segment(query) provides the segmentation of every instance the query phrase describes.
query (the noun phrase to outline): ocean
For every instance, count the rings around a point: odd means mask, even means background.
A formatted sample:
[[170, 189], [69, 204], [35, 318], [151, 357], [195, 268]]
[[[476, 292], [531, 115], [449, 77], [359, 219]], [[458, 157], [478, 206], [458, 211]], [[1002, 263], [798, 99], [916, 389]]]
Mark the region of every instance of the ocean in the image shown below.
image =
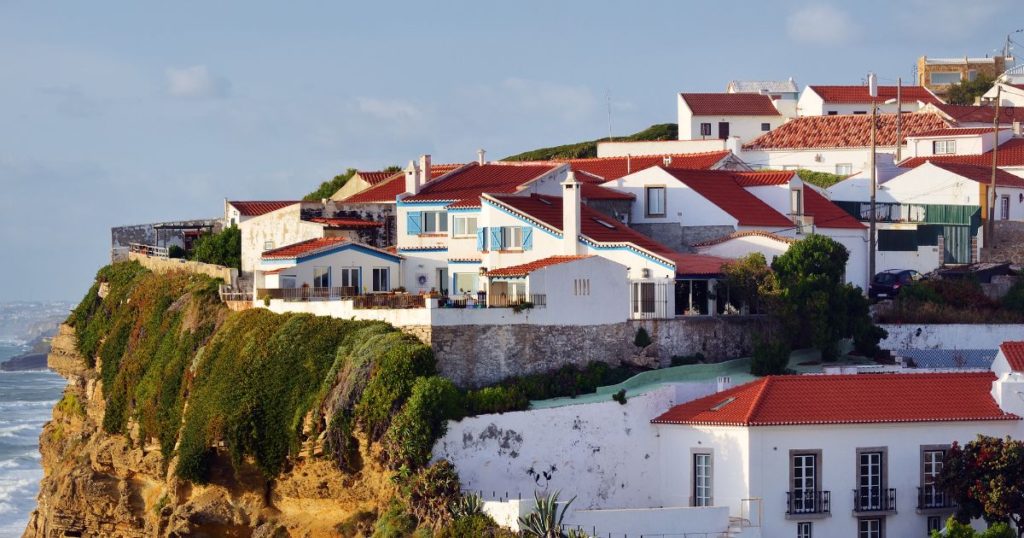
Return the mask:
[[[34, 509], [40, 481], [43, 474], [40, 462], [38, 440], [44, 423], [51, 418], [52, 407], [59, 399], [66, 382], [62, 377], [48, 370], [42, 371], [0, 372], [0, 538], [11, 538], [20, 537], [27, 523], [29, 514]], [[0, 341], [0, 361], [27, 351], [21, 344]]]

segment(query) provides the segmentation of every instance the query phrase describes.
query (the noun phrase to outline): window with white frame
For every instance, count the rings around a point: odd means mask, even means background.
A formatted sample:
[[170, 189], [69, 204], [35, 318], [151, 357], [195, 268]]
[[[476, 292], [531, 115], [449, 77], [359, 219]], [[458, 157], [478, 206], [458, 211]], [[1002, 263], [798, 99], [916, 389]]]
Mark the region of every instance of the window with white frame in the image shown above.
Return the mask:
[[872, 518], [874, 519], [860, 519], [858, 525], [858, 538], [882, 538], [883, 519]]
[[943, 467], [945, 454], [945, 450], [939, 449], [926, 449], [922, 451], [922, 465], [921, 498], [920, 500], [921, 508], [932, 508], [943, 507], [945, 504], [945, 491], [938, 486], [938, 479]]
[[272, 241], [265, 241], [264, 243], [263, 250], [266, 251], [272, 250], [274, 247], [274, 242]]
[[517, 226], [507, 226], [501, 228], [501, 246], [502, 250], [514, 250], [523, 248], [523, 227]]
[[839, 163], [835, 165], [835, 174], [840, 175], [850, 175], [853, 171], [852, 167], [852, 163]]
[[350, 288], [354, 288], [357, 293], [359, 292], [360, 284], [360, 268], [356, 267], [343, 267], [339, 269], [340, 287]]
[[383, 292], [390, 291], [390, 268], [386, 267], [375, 267], [372, 271], [372, 290], [375, 292]]
[[478, 290], [478, 281], [479, 277], [478, 273], [473, 272], [471, 273], [455, 273], [453, 293], [456, 292], [460, 294], [467, 293], [476, 293]]
[[961, 80], [961, 74], [958, 72], [934, 72], [930, 74], [930, 83], [934, 85], [955, 84], [959, 83]]
[[526, 297], [526, 282], [509, 282], [507, 288], [509, 297], [513, 299], [522, 299]]
[[447, 211], [426, 211], [422, 213], [422, 232], [427, 234], [434, 233], [447, 233], [448, 229]]
[[713, 501], [712, 496], [712, 455], [709, 453], [693, 453], [693, 501], [692, 506], [699, 507], [711, 506]]
[[712, 124], [710, 123], [700, 123], [700, 136], [711, 136]]
[[650, 186], [645, 188], [645, 212], [647, 217], [662, 217], [666, 215], [666, 190], [664, 186]]
[[456, 237], [475, 237], [477, 230], [477, 216], [462, 216], [456, 215], [453, 219], [453, 235]]
[[813, 538], [812, 531], [812, 522], [797, 522], [797, 538]]
[[803, 215], [804, 204], [803, 201], [803, 192], [802, 188], [791, 189], [791, 215]]
[[937, 140], [933, 142], [933, 154], [937, 155], [950, 154], [956, 154], [956, 140]]
[[296, 288], [296, 275], [280, 275], [280, 287], [286, 289], [292, 289]]
[[931, 536], [931, 532], [940, 532], [942, 529], [942, 520], [941, 516], [928, 516], [926, 524], [927, 528], [927, 536]]
[[331, 286], [331, 273], [329, 265], [324, 267], [314, 267], [313, 272], [313, 288], [326, 288]]
[[574, 295], [579, 296], [586, 296], [590, 295], [590, 279], [574, 279]]

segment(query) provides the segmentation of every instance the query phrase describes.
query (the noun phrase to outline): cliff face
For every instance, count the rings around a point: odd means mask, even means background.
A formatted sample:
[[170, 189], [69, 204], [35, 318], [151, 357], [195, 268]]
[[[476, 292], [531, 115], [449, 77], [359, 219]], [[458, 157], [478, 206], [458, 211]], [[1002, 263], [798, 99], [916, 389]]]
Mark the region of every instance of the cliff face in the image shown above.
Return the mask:
[[[100, 371], [87, 368], [75, 348], [74, 328], [62, 325], [48, 358], [49, 366], [69, 380], [63, 399], [54, 409], [53, 420], [46, 425], [40, 438], [44, 476], [36, 508], [24, 533], [25, 538], [76, 536], [275, 536], [337, 536], [335, 526], [357, 512], [379, 510], [396, 493], [387, 473], [364, 453], [364, 466], [357, 474], [344, 474], [328, 459], [298, 456], [284, 473], [270, 482], [253, 466], [244, 463], [236, 474], [226, 457], [210, 466], [215, 470], [208, 485], [198, 486], [174, 477], [173, 462], [165, 461], [157, 443], [142, 444], [132, 435], [111, 435], [103, 431], [104, 400]], [[319, 441], [308, 441], [302, 453], [319, 453]]]

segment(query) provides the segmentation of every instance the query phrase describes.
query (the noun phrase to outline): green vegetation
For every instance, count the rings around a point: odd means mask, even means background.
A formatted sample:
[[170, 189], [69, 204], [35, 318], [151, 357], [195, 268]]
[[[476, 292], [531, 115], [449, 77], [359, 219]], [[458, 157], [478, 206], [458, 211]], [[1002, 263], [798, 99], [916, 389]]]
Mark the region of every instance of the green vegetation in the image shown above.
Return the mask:
[[465, 415], [509, 412], [526, 409], [531, 400], [544, 400], [561, 397], [575, 397], [582, 394], [595, 392], [598, 387], [619, 383], [633, 376], [636, 371], [626, 367], [611, 367], [607, 364], [594, 361], [582, 369], [574, 365], [566, 365], [554, 371], [510, 378], [495, 386], [468, 391], [465, 396]]
[[310, 193], [303, 197], [303, 201], [318, 201], [329, 198], [343, 186], [358, 170], [354, 168], [348, 168], [344, 173], [334, 176], [332, 179], [322, 182], [318, 188]]
[[612, 400], [615, 401], [621, 405], [625, 405], [627, 402], [626, 389], [622, 389], [612, 394]]
[[643, 327], [639, 327], [636, 332], [634, 339], [634, 345], [639, 348], [644, 348], [652, 344], [652, 340], [649, 335], [648, 331]]
[[66, 392], [62, 398], [57, 404], [55, 408], [56, 410], [65, 415], [75, 417], [80, 419], [86, 417], [86, 412], [84, 407], [76, 395], [71, 392]]
[[978, 75], [973, 81], [963, 80], [956, 84], [951, 85], [947, 91], [946, 98], [946, 102], [950, 104], [961, 105], [974, 105], [976, 99], [986, 93], [994, 84], [994, 78], [984, 75]]
[[[607, 141], [607, 137], [601, 139], [532, 150], [504, 158], [508, 161], [527, 161], [561, 159], [592, 158], [597, 156], [597, 143]], [[626, 142], [639, 141], [649, 141], [674, 140], [678, 139], [678, 126], [674, 124], [656, 124], [642, 131], [623, 137], [613, 137], [611, 141], [622, 141]]]
[[956, 520], [961, 523], [968, 523], [971, 519], [982, 518], [989, 522], [1012, 522], [1017, 531], [1017, 536], [1024, 536], [1024, 442], [1014, 440], [1008, 437], [1004, 439], [979, 435], [976, 439], [961, 446], [955, 441], [946, 456], [937, 484], [958, 504]]
[[670, 367], [680, 366], [691, 365], [701, 363], [705, 360], [705, 356], [702, 353], [698, 352], [692, 355], [676, 356], [672, 356], [670, 360]]
[[1024, 281], [1017, 282], [1001, 300], [993, 300], [987, 296], [978, 282], [972, 279], [932, 279], [919, 281], [903, 287], [889, 307], [879, 309], [878, 317], [881, 322], [897, 323], [1024, 323]]
[[790, 374], [788, 367], [791, 351], [789, 343], [783, 339], [776, 339], [772, 340], [759, 338], [754, 344], [750, 365], [751, 374], [758, 376]]
[[237, 269], [241, 269], [241, 238], [240, 229], [234, 225], [214, 234], [205, 234], [198, 238], [193, 247], [191, 258], [195, 261], [223, 266]]
[[1014, 538], [1018, 535], [1005, 523], [996, 523], [985, 530], [980, 532], [975, 530], [970, 524], [957, 522], [954, 517], [950, 517], [947, 521], [945, 528], [942, 532], [936, 531], [932, 531], [931, 538]]
[[556, 491], [547, 496], [542, 496], [539, 492], [535, 492], [535, 506], [534, 511], [524, 517], [519, 518], [520, 526], [524, 535], [528, 537], [551, 538], [567, 536], [567, 530], [563, 525], [564, 518], [575, 498], [574, 497], [560, 507], [559, 502], [560, 491]]
[[821, 188], [828, 188], [846, 178], [846, 176], [826, 172], [814, 171], [805, 169], [799, 169], [797, 172], [802, 181], [812, 184]]

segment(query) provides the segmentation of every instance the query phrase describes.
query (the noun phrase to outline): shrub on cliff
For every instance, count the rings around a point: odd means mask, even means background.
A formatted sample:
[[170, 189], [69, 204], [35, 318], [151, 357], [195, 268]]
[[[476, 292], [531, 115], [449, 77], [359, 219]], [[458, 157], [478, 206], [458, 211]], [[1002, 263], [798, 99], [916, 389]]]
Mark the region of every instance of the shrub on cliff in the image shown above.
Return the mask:
[[421, 467], [429, 461], [434, 442], [446, 432], [447, 420], [461, 416], [463, 406], [461, 393], [449, 380], [437, 376], [418, 378], [412, 389], [410, 397], [392, 422], [383, 440], [384, 456], [386, 462], [392, 469]]
[[241, 240], [240, 229], [233, 225], [217, 233], [211, 234], [205, 234], [199, 237], [194, 244], [191, 256], [194, 261], [219, 265], [226, 267], [241, 269]]

